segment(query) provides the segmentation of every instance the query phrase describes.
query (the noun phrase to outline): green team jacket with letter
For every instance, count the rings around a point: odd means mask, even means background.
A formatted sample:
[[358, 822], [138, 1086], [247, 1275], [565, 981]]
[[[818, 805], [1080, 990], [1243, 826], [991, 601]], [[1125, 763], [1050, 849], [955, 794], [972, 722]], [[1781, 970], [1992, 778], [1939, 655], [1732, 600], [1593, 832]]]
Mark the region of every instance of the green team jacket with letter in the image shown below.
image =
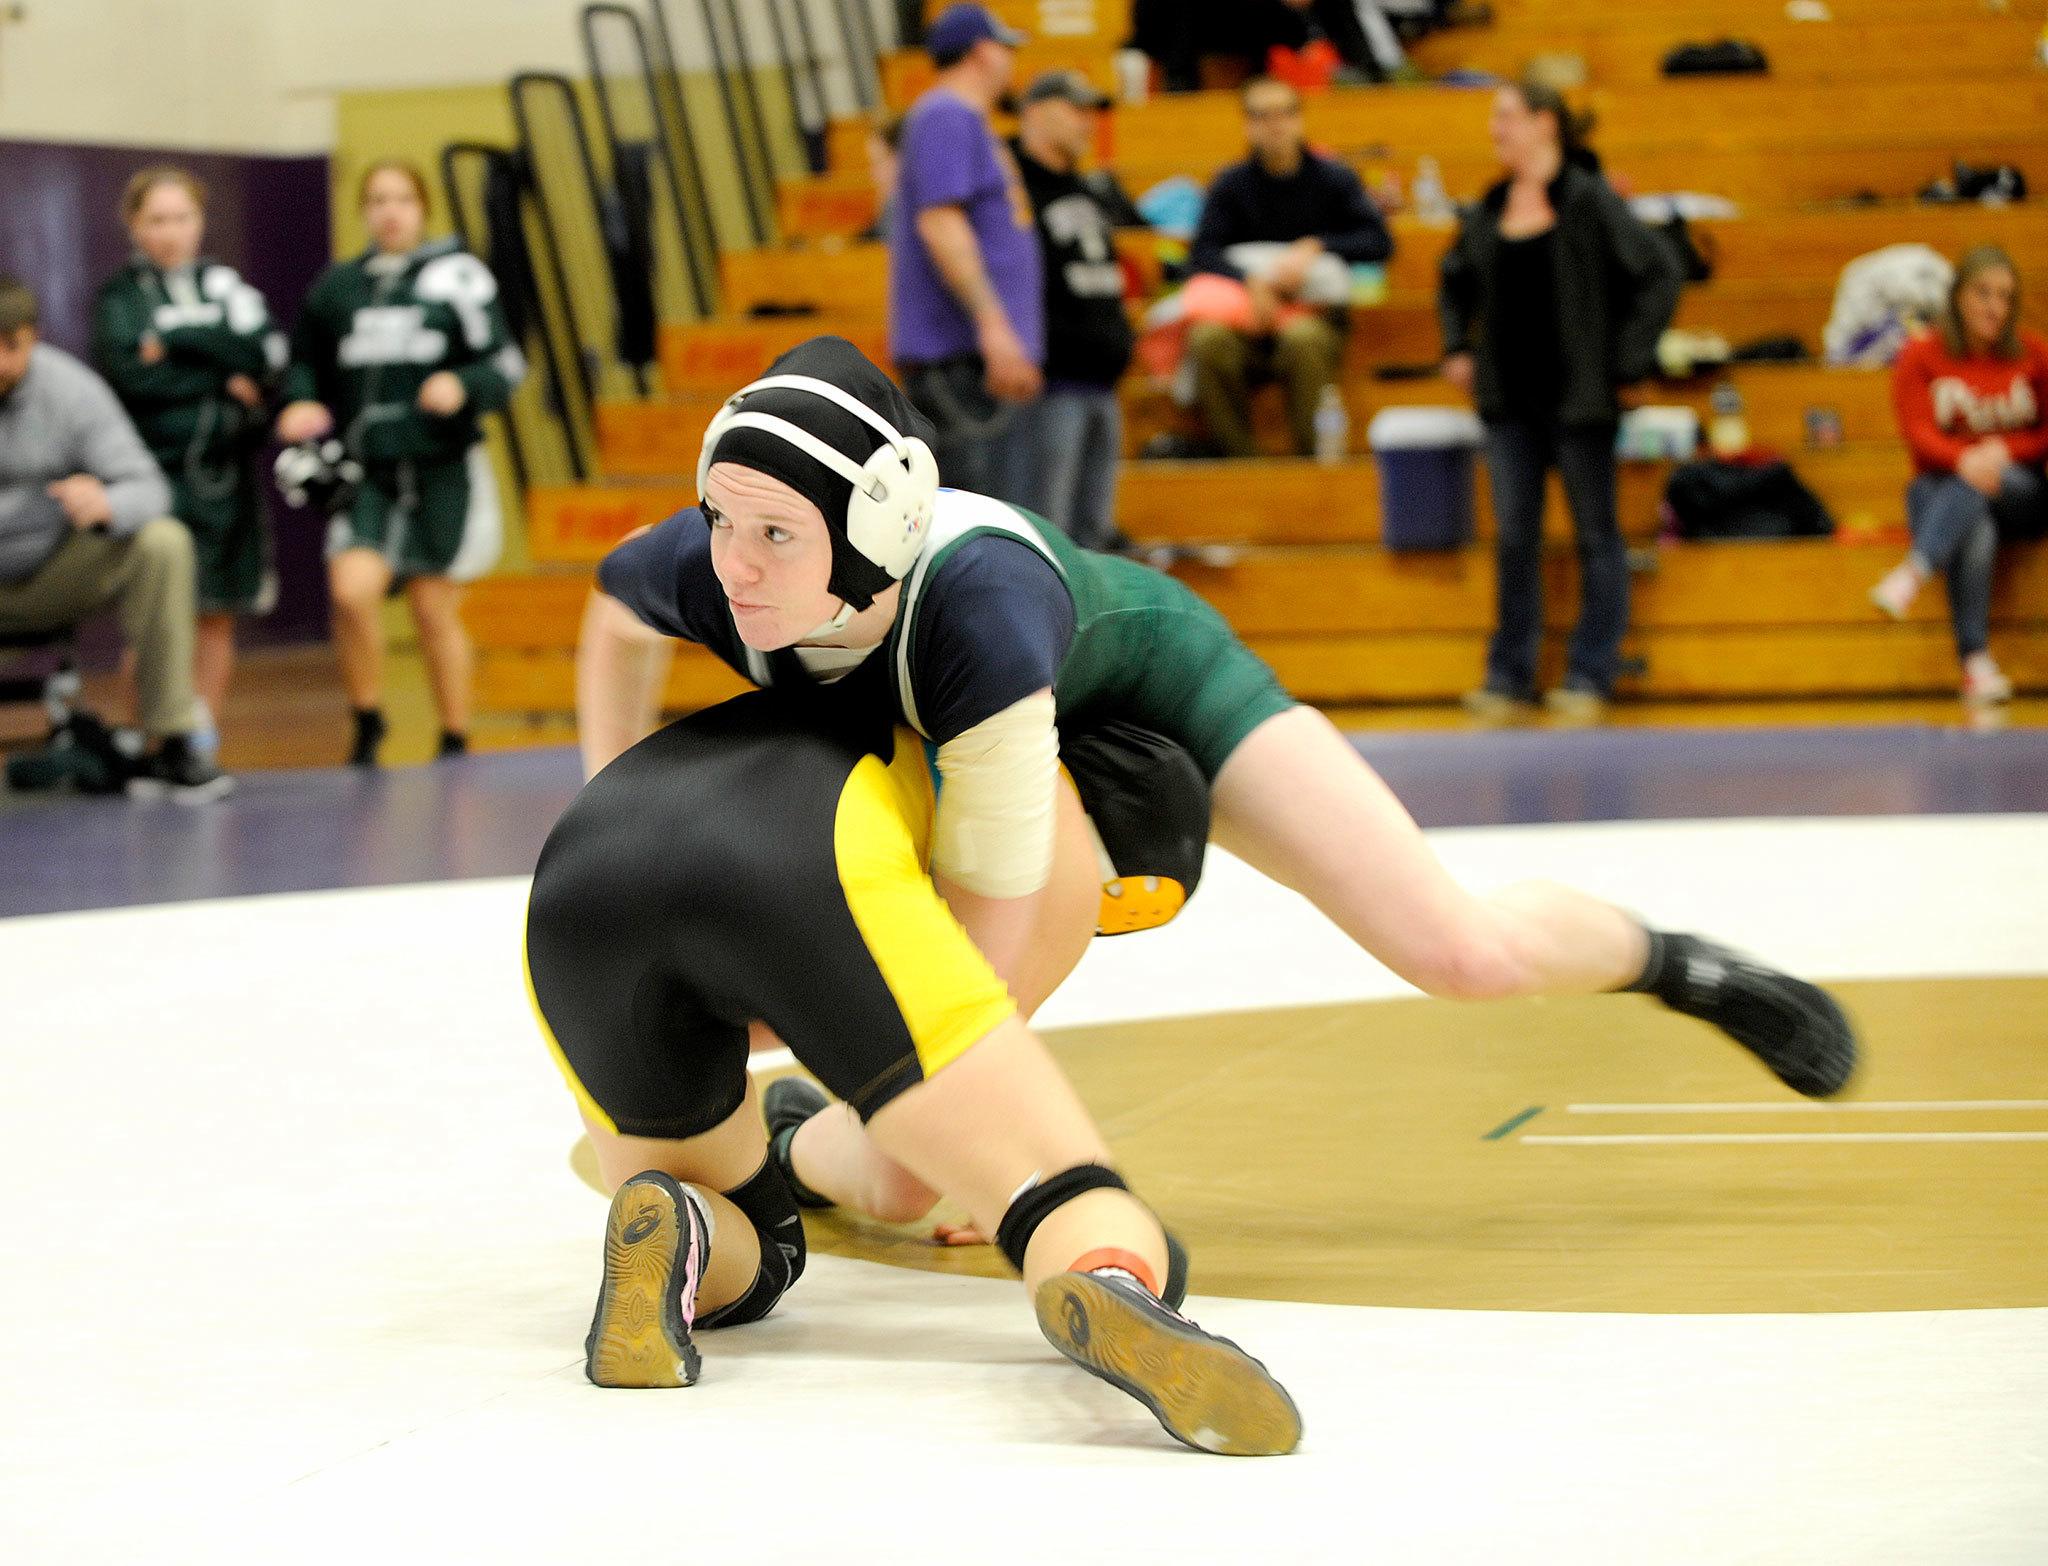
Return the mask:
[[[478, 417], [504, 408], [526, 368], [522, 354], [510, 338], [493, 275], [453, 238], [431, 242], [405, 255], [387, 256], [374, 250], [331, 265], [316, 282], [293, 334], [292, 359], [286, 382], [286, 401], [315, 400], [330, 408], [353, 453], [368, 460], [459, 461], [478, 438]], [[417, 392], [431, 374], [450, 370], [463, 382], [468, 398], [455, 415], [428, 414], [417, 406]]]
[[[264, 409], [248, 409], [225, 392], [226, 380], [239, 373], [267, 388], [284, 365], [284, 341], [272, 322], [263, 296], [228, 266], [202, 259], [192, 267], [164, 271], [138, 257], [99, 288], [93, 316], [93, 357], [161, 464], [175, 478], [192, 459], [218, 464], [261, 442], [267, 427]], [[142, 362], [139, 347], [151, 334], [162, 343], [165, 356], [152, 364]]]

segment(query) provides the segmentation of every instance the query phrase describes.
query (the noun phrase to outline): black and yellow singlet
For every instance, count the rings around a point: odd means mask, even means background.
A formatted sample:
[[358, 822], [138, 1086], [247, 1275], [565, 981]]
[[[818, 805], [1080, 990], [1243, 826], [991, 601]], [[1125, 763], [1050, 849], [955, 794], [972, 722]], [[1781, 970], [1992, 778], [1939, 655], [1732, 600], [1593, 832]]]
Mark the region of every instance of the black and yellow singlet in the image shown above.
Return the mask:
[[923, 742], [906, 728], [864, 720], [846, 704], [796, 693], [762, 692], [741, 697], [661, 729], [603, 769], [584, 789], [550, 835], [538, 862], [527, 919], [526, 960], [531, 995], [552, 1048], [582, 1110], [597, 1124], [627, 1135], [675, 1139], [704, 1133], [731, 1117], [745, 1097], [748, 1022], [764, 1020], [824, 1085], [864, 1117], [947, 1065], [1016, 1011], [1010, 993], [940, 897], [928, 870], [934, 797]]

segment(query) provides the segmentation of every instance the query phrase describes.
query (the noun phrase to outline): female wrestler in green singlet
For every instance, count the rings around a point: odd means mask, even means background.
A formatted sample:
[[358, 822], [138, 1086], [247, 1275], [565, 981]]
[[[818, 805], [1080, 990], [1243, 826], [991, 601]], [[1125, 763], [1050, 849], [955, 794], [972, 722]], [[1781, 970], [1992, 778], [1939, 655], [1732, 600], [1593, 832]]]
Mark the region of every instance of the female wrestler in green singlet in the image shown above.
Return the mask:
[[[1176, 582], [1128, 561], [1081, 551], [1030, 514], [980, 495], [940, 489], [913, 410], [891, 380], [840, 338], [803, 343], [724, 405], [707, 431], [697, 479], [702, 503], [623, 543], [605, 560], [585, 621], [579, 664], [579, 712], [586, 765], [593, 772], [651, 728], [670, 639], [699, 641], [759, 686], [828, 686], [835, 700], [870, 705], [908, 724], [933, 745], [940, 781], [931, 868], [954, 911], [1003, 977], [1018, 986], [1050, 929], [1042, 906], [1054, 850], [1060, 731], [1109, 716], [1159, 731], [1191, 755], [1212, 787], [1213, 841], [1307, 898], [1369, 953], [1427, 994], [1466, 999], [1638, 989], [1723, 1029], [1798, 1092], [1821, 1097], [1841, 1090], [1857, 1059], [1851, 1025], [1825, 991], [1693, 936], [1651, 930], [1626, 912], [1565, 886], [1529, 882], [1480, 896], [1452, 879], [1392, 792], [1322, 714], [1292, 701], [1213, 610]], [[934, 1193], [875, 1152], [849, 1114], [815, 1114], [777, 1139], [793, 1175], [816, 1195], [897, 1220], [929, 1210]]]

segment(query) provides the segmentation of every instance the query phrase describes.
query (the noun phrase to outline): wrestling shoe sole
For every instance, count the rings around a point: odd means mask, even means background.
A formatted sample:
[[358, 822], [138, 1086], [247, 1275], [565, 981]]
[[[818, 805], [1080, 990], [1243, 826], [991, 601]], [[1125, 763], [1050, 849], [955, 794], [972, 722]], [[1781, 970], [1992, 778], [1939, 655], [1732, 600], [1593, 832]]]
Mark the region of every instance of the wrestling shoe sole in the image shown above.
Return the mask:
[[701, 1220], [678, 1184], [667, 1176], [647, 1174], [627, 1182], [613, 1198], [605, 1233], [603, 1282], [586, 1350], [586, 1373], [590, 1382], [603, 1387], [679, 1387], [694, 1383], [701, 1365], [684, 1312], [684, 1298], [695, 1296], [705, 1239]]
[[1199, 1451], [1235, 1456], [1281, 1455], [1295, 1449], [1303, 1429], [1294, 1401], [1262, 1365], [1226, 1339], [1218, 1338], [1105, 1280], [1082, 1273], [1067, 1273], [1045, 1280], [1035, 1292], [1035, 1310], [1042, 1334], [1072, 1362], [1142, 1402], [1174, 1438]]

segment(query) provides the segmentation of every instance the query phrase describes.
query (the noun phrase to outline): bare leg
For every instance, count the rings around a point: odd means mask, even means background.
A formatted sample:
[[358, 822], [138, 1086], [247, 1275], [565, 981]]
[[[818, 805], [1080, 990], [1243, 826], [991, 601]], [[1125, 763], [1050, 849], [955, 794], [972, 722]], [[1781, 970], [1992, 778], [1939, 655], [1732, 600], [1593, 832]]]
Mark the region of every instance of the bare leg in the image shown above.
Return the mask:
[[[1027, 1020], [1077, 965], [1093, 935], [1100, 892], [1099, 874], [1085, 818], [1072, 787], [1062, 777], [1058, 790], [1054, 872], [1045, 890], [1034, 900], [1032, 932], [1025, 941], [1003, 943], [1016, 956], [996, 966]], [[928, 1214], [939, 1198], [935, 1189], [880, 1151], [849, 1107], [835, 1103], [800, 1126], [790, 1144], [791, 1164], [804, 1186], [837, 1204], [888, 1223], [912, 1223]], [[987, 951], [977, 927], [987, 916], [985, 901], [941, 885], [970, 936]]]
[[[1110, 1163], [1110, 1152], [1076, 1094], [1037, 1037], [1013, 1017], [935, 1076], [892, 1100], [873, 1115], [868, 1130], [878, 1148], [934, 1189], [944, 1189], [965, 1206], [979, 1229], [993, 1235], [1016, 1192], [1035, 1178], [1085, 1163]], [[1063, 1270], [1088, 1251], [1104, 1247], [1124, 1248], [1144, 1258], [1158, 1280], [1166, 1276], [1165, 1240], [1157, 1219], [1137, 1198], [1123, 1191], [1100, 1190], [1087, 1193], [1057, 1209], [1037, 1230], [1026, 1253], [1024, 1274], [1027, 1289]]]
[[206, 705], [217, 727], [222, 721], [235, 662], [235, 618], [228, 613], [205, 613], [197, 621], [194, 680], [198, 695]]
[[406, 584], [407, 597], [418, 631], [442, 728], [447, 733], [467, 734], [469, 722], [474, 657], [471, 642], [459, 612], [462, 587], [446, 577], [419, 577]]
[[712, 1214], [716, 1235], [696, 1298], [699, 1316], [742, 1297], [752, 1286], [760, 1267], [759, 1241], [748, 1218], [720, 1193], [740, 1187], [759, 1169], [767, 1153], [755, 1089], [750, 1079], [745, 1102], [735, 1114], [708, 1133], [681, 1141], [623, 1136], [585, 1119], [606, 1192], [614, 1192], [636, 1173], [656, 1169], [694, 1187]]
[[139, 688], [137, 673], [137, 656], [133, 647], [126, 647], [121, 654], [116, 677], [116, 704], [124, 722], [131, 727], [141, 727]]
[[349, 705], [358, 710], [374, 709], [380, 704], [384, 649], [380, 617], [381, 605], [391, 583], [391, 570], [381, 555], [372, 550], [352, 548], [332, 557], [328, 563], [334, 641]]
[[1214, 840], [1275, 880], [1302, 893], [1356, 942], [1400, 976], [1430, 994], [1468, 999], [1608, 991], [1636, 981], [1648, 958], [1648, 939], [1640, 922], [1618, 908], [1566, 887], [1531, 881], [1480, 897], [1466, 890], [1445, 870], [1398, 799], [1325, 717], [1304, 706], [1268, 719], [1237, 748], [1216, 780]]
[[[1097, 1187], [1043, 1212], [1023, 1248], [1021, 1270], [1041, 1332], [1066, 1357], [1141, 1400], [1176, 1438], [1201, 1450], [1246, 1455], [1285, 1453], [1299, 1441], [1300, 1418], [1286, 1392], [1255, 1360], [1162, 1306], [1154, 1292], [1168, 1275], [1165, 1238], [1158, 1220], [1133, 1194]], [[1036, 1036], [1013, 1015], [940, 1072], [876, 1110], [868, 1126], [881, 1151], [964, 1204], [979, 1230], [995, 1234], [1015, 1197], [1042, 1178], [1084, 1163], [1107, 1163], [1108, 1149], [1073, 1089]]]

